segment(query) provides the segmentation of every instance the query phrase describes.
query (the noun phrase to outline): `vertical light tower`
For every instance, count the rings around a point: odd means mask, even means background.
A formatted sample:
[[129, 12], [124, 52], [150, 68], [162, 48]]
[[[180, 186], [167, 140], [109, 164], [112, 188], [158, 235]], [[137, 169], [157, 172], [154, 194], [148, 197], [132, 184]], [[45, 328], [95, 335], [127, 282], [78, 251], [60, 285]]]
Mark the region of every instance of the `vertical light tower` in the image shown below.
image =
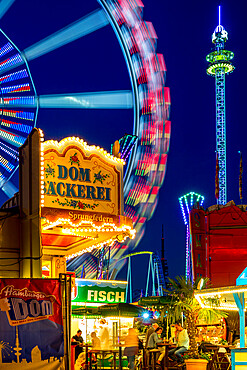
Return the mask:
[[225, 75], [230, 73], [235, 69], [230, 60], [234, 58], [234, 53], [225, 49], [225, 43], [228, 38], [228, 33], [221, 24], [221, 10], [219, 5], [219, 24], [216, 28], [212, 36], [212, 41], [215, 46], [215, 50], [207, 55], [206, 59], [209, 63], [207, 70], [208, 75], [215, 77], [216, 101], [216, 151], [218, 155], [219, 167], [219, 195], [218, 204], [226, 204], [227, 200], [227, 192], [226, 169], [226, 130], [225, 107]]
[[185, 272], [186, 280], [189, 280], [193, 281], [192, 267], [192, 263], [190, 243], [190, 235], [189, 220], [189, 216], [190, 212], [195, 205], [197, 204], [201, 207], [204, 201], [204, 197], [203, 196], [199, 194], [194, 192], [191, 192], [184, 195], [179, 198], [179, 202], [181, 210], [183, 217], [184, 223], [186, 227], [186, 261]]

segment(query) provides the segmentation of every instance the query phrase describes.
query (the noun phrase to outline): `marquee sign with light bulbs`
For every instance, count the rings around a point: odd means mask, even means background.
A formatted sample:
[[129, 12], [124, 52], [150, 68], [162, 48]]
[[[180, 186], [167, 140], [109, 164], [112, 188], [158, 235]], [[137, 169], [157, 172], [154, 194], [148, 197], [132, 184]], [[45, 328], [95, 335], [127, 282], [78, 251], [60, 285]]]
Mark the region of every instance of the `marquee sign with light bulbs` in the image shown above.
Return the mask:
[[116, 240], [123, 241], [128, 237], [134, 238], [135, 233], [131, 220], [123, 215], [123, 160], [111, 155], [101, 148], [89, 145], [79, 138], [66, 138], [59, 142], [51, 140], [42, 143], [41, 164], [41, 217], [43, 253], [48, 254], [62, 254], [70, 257], [101, 247], [105, 244], [113, 244]]

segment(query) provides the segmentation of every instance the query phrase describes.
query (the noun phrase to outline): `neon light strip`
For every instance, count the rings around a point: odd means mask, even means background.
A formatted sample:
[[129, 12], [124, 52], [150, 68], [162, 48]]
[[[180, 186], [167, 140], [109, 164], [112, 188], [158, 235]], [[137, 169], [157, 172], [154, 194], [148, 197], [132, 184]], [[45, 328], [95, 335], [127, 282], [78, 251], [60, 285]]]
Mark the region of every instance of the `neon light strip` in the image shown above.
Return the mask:
[[9, 132], [4, 130], [0, 129], [0, 137], [4, 139], [4, 140], [17, 147], [25, 143], [26, 138], [20, 136]]
[[6, 44], [2, 47], [0, 49], [0, 57], [1, 57], [9, 52], [15, 48], [10, 44], [12, 43], [8, 43]]
[[11, 74], [0, 77], [0, 82], [1, 84], [16, 80], [21, 79], [28, 77], [28, 74], [26, 69], [24, 69], [19, 71], [18, 71]]
[[14, 129], [18, 131], [23, 132], [29, 134], [31, 132], [32, 128], [32, 126], [30, 126], [15, 122], [6, 120], [5, 119], [1, 121], [1, 126], [3, 126]]
[[4, 181], [6, 178], [0, 171], [0, 180]]
[[30, 88], [30, 86], [27, 82], [27, 84], [23, 84], [14, 86], [5, 87], [1, 88], [3, 94], [14, 93], [28, 91], [32, 90]]
[[10, 172], [16, 167], [14, 166], [8, 161], [6, 159], [0, 155], [0, 162], [3, 167], [9, 172]]
[[21, 106], [23, 105], [30, 106], [34, 106], [36, 105], [36, 101], [34, 96], [27, 96], [23, 97], [19, 97], [1, 98], [0, 101], [0, 106], [7, 105], [17, 105]]
[[14, 149], [9, 147], [5, 144], [1, 142], [0, 143], [0, 149], [7, 153], [7, 154], [13, 158], [17, 161], [19, 161], [18, 153], [19, 152]]
[[6, 110], [4, 109], [2, 113], [3, 115], [16, 118], [28, 120], [34, 120], [34, 113], [32, 112], [20, 111], [10, 110]]
[[[189, 215], [191, 210], [192, 209], [195, 202], [200, 202], [200, 207], [204, 201], [204, 197], [194, 192], [190, 192], [185, 195], [180, 197], [179, 200], [181, 210], [184, 222], [186, 226], [186, 258], [185, 273], [186, 279], [192, 279], [191, 272], [192, 274], [191, 267], [192, 269], [191, 262], [190, 241], [189, 219]], [[187, 212], [185, 210], [186, 208]]]
[[11, 66], [13, 66], [20, 63], [23, 63], [23, 61], [20, 55], [19, 54], [15, 54], [15, 55], [0, 63], [0, 71], [2, 71], [9, 68]]

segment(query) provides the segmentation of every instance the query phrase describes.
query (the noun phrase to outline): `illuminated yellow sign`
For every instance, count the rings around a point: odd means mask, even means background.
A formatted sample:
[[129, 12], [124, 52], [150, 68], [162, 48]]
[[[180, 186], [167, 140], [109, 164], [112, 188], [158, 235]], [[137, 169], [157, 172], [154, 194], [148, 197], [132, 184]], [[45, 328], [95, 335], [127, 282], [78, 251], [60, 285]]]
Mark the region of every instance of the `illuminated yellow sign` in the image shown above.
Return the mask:
[[135, 235], [131, 219], [123, 215], [122, 177], [124, 161], [111, 155], [99, 147], [89, 146], [82, 140], [78, 138], [66, 138], [59, 142], [49, 141], [42, 143], [41, 160], [41, 238], [43, 255], [65, 256], [69, 258], [91, 251], [96, 248], [101, 248], [106, 244], [110, 246], [116, 241], [122, 243], [129, 237], [134, 239]]
[[70, 210], [69, 218], [73, 219], [74, 215], [73, 211], [87, 211], [95, 213], [102, 213], [114, 215], [120, 215], [122, 212], [122, 173], [123, 161], [110, 155], [101, 149], [93, 146], [89, 146], [82, 140], [67, 140], [65, 139], [58, 143], [54, 141], [48, 141], [43, 144], [43, 154], [44, 158], [43, 175], [44, 179], [43, 186], [43, 199], [42, 206]]

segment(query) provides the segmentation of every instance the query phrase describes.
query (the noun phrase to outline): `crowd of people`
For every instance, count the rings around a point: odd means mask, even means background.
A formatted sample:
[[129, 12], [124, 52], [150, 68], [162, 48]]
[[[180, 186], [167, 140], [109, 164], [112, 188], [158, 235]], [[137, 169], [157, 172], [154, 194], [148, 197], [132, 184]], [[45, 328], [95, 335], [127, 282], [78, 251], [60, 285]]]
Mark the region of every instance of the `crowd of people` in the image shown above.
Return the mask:
[[[188, 350], [189, 344], [189, 339], [187, 330], [183, 328], [181, 322], [177, 322], [174, 326], [174, 338], [170, 338], [169, 344], [173, 344], [173, 348], [168, 351], [168, 358], [176, 364], [183, 364], [184, 361], [182, 355], [184, 353]], [[149, 361], [150, 355], [150, 351], [154, 349], [159, 349], [159, 354], [156, 364], [160, 365], [165, 355], [166, 351], [165, 344], [162, 338], [162, 333], [163, 329], [157, 323], [153, 323], [146, 332], [145, 343], [145, 352], [147, 360]], [[121, 338], [121, 346], [124, 347], [123, 355], [127, 357], [129, 370], [135, 370], [135, 359], [140, 347], [140, 342], [136, 330], [133, 328], [129, 328], [128, 333], [125, 337]], [[92, 358], [94, 362], [96, 360], [94, 353], [101, 350], [108, 350], [110, 346], [109, 339], [109, 330], [106, 324], [106, 319], [101, 319], [98, 335], [95, 331], [91, 332], [91, 343], [89, 353], [92, 352]], [[82, 331], [79, 329], [76, 334], [72, 337], [72, 341], [76, 342], [75, 351], [75, 362], [81, 365], [84, 360], [85, 362], [85, 354], [83, 354], [83, 348], [84, 342], [82, 336]]]
[[[168, 354], [168, 358], [175, 363], [179, 364], [183, 364], [184, 361], [182, 355], [184, 353], [188, 350], [189, 346], [189, 337], [186, 329], [184, 329], [180, 321], [174, 324], [175, 330], [175, 336], [173, 341], [172, 337], [169, 342], [172, 344], [176, 343], [176, 347], [169, 350]], [[161, 336], [163, 329], [159, 327], [157, 323], [155, 323], [146, 331], [146, 347], [147, 353], [149, 356], [149, 351], [153, 349], [159, 349], [160, 354], [158, 358], [157, 363], [159, 366], [165, 355], [165, 350], [166, 352], [165, 346], [162, 346], [163, 340]]]
[[[92, 352], [92, 359], [94, 363], [96, 361], [95, 354], [94, 356], [95, 351], [106, 350], [109, 348], [109, 330], [105, 319], [101, 319], [100, 321], [99, 332], [98, 337], [96, 332], [95, 331], [91, 332], [90, 337], [91, 335], [91, 341], [90, 348], [89, 352]], [[79, 328], [76, 333], [72, 338], [72, 343], [76, 344], [75, 345], [75, 355], [74, 360], [80, 370], [83, 367], [82, 364], [85, 363], [85, 352], [83, 352], [84, 342], [84, 340], [82, 336], [82, 332]]]

